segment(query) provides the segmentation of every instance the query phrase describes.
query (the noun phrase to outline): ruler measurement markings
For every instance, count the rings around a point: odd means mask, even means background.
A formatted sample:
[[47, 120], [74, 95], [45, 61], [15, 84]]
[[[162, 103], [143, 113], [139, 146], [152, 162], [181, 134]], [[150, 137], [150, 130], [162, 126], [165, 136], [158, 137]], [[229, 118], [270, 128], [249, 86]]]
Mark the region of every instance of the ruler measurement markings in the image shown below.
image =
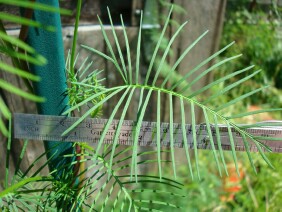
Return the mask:
[[[23, 138], [43, 140], [83, 141], [96, 143], [99, 138], [104, 127], [107, 121], [106, 119], [85, 119], [72, 131], [67, 136], [63, 137], [59, 136], [79, 118], [73, 117], [51, 116], [42, 115], [26, 114], [15, 114], [15, 130], [17, 133], [17, 137]], [[156, 146], [156, 139], [154, 135], [156, 131], [156, 122], [143, 122], [142, 125], [138, 145], [143, 146]], [[132, 134], [135, 123], [134, 121], [124, 121], [119, 136], [119, 144], [133, 145]], [[266, 128], [256, 128], [246, 129], [246, 131], [254, 136], [273, 137], [282, 137], [282, 128], [264, 127]], [[206, 124], [196, 125], [197, 143], [197, 148], [206, 149], [211, 149], [211, 147], [207, 132], [207, 128]], [[183, 148], [182, 131], [181, 124], [173, 124], [174, 142], [173, 140], [174, 146]], [[169, 134], [169, 123], [161, 123], [161, 145], [165, 147], [170, 147]], [[219, 126], [222, 140], [222, 148], [226, 150], [230, 149], [228, 130], [226, 126]], [[235, 139], [235, 150], [242, 151], [246, 150], [243, 144], [242, 138], [235, 128], [231, 128]], [[104, 143], [111, 143], [119, 120], [113, 120], [109, 131], [107, 132]], [[282, 152], [281, 147], [277, 141], [268, 141], [261, 140], [261, 142], [271, 147], [273, 151]], [[189, 147], [194, 148], [192, 137], [192, 129], [191, 125], [186, 125], [185, 127]], [[214, 140], [216, 139], [215, 128], [211, 125], [211, 129]], [[257, 151], [257, 149], [254, 145], [250, 143], [250, 148]], [[214, 146], [218, 149], [217, 145]]]

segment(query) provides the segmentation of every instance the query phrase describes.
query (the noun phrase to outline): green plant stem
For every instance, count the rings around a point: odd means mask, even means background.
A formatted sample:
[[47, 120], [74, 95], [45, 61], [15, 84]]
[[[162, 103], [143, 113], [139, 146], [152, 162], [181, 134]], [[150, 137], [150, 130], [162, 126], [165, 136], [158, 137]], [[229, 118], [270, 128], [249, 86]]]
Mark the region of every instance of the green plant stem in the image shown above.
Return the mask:
[[248, 174], [246, 174], [245, 179], [248, 190], [252, 200], [256, 209], [258, 209], [258, 202], [253, 189], [250, 182], [250, 178]]
[[82, 0], [78, 0], [77, 3], [76, 15], [75, 26], [73, 38], [72, 48], [71, 51], [70, 70], [72, 75], [76, 74], [75, 73], [74, 67], [75, 63], [75, 56], [77, 41], [78, 28], [80, 16]]
[[[77, 3], [76, 13], [75, 26], [74, 30], [72, 47], [71, 51], [70, 66], [70, 72], [71, 76], [74, 76], [75, 74], [75, 58], [77, 41], [78, 29], [80, 16], [81, 10], [82, 0], [78, 0]], [[78, 166], [74, 166], [74, 174], [77, 176], [79, 172], [80, 169], [84, 167], [80, 165], [80, 163], [78, 163], [79, 165]], [[75, 148], [76, 153], [80, 153], [79, 154], [82, 152], [79, 145], [76, 145]], [[78, 157], [76, 157], [76, 160], [80, 161], [83, 157], [82, 158]], [[75, 178], [75, 180], [73, 183], [73, 184], [77, 183], [76, 181], [80, 179], [76, 178], [78, 179]], [[85, 176], [81, 176], [82, 179]], [[78, 188], [80, 185], [79, 183]]]
[[[11, 143], [11, 139], [12, 135], [11, 134], [12, 130], [10, 129], [12, 129], [11, 124], [12, 126], [12, 118], [10, 117], [8, 121], [9, 128], [8, 131], [9, 132], [8, 137], [7, 149], [6, 158], [6, 163], [5, 178], [5, 188], [8, 188], [9, 172], [9, 167], [10, 167], [9, 163], [10, 159]], [[0, 196], [1, 198], [1, 194]]]

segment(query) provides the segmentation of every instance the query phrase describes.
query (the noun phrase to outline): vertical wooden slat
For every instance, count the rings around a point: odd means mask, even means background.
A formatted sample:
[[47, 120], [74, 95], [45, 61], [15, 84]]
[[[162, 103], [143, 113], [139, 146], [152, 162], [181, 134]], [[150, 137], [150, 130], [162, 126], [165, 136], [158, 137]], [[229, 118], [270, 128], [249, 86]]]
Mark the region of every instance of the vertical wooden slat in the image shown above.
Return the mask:
[[[184, 75], [205, 59], [218, 50], [221, 32], [223, 25], [223, 19], [225, 11], [226, 0], [216, 0], [212, 1], [198, 0], [192, 0], [188, 1], [182, 0], [174, 0], [175, 3], [182, 6], [187, 12], [186, 14], [174, 12], [173, 17], [176, 20], [181, 23], [188, 20], [189, 22], [182, 32], [179, 38], [173, 47], [174, 55], [169, 62], [172, 64], [176, 61], [184, 50], [198, 37], [207, 30], [209, 30], [209, 32], [190, 52], [178, 67], [178, 73]], [[208, 84], [212, 79], [212, 75], [208, 74], [192, 86], [192, 90], [196, 90]], [[178, 157], [178, 159], [181, 164], [187, 164], [183, 150], [176, 149], [176, 155], [183, 155], [182, 157]], [[212, 65], [213, 61], [208, 64], [190, 77], [187, 81], [192, 81], [199, 73]], [[196, 120], [200, 124], [202, 121], [202, 112], [199, 108], [195, 108]], [[181, 110], [175, 110], [174, 115], [177, 122], [181, 119]], [[191, 112], [186, 112], [186, 121], [191, 123]], [[180, 108], [180, 104], [179, 100], [175, 99], [174, 104], [174, 108]], [[176, 28], [172, 26], [171, 33], [175, 32]], [[191, 151], [191, 156], [193, 156], [193, 152]]]
[[132, 8], [131, 21], [131, 25], [134, 26], [138, 26], [140, 21], [140, 15], [141, 11], [144, 7], [144, 0], [132, 0]]
[[[181, 0], [176, 0], [175, 3], [181, 5], [187, 12], [186, 14], [180, 13], [182, 14], [174, 13], [173, 15], [174, 19], [182, 23], [187, 20], [189, 21], [188, 25], [184, 29], [181, 34], [180, 37], [174, 46], [174, 58], [172, 58], [171, 63], [177, 60], [180, 55], [185, 49], [187, 47], [204, 32], [209, 29], [209, 32], [190, 52], [179, 66], [177, 71], [182, 75], [184, 75], [205, 59], [215, 52], [217, 51], [218, 47], [223, 24], [223, 16], [224, 16], [226, 0], [204, 1], [206, 0], [193, 0], [189, 1]], [[211, 81], [213, 75], [208, 74], [192, 86], [192, 90], [196, 90], [202, 87]], [[203, 68], [199, 70], [190, 77], [187, 81], [191, 81], [205, 69], [211, 66], [214, 60]], [[201, 122], [202, 117], [202, 113], [197, 109], [197, 122]], [[176, 111], [176, 117], [180, 116], [180, 111]], [[175, 104], [178, 109], [179, 103], [180, 102], [176, 101]], [[172, 28], [173, 33], [176, 29]]]

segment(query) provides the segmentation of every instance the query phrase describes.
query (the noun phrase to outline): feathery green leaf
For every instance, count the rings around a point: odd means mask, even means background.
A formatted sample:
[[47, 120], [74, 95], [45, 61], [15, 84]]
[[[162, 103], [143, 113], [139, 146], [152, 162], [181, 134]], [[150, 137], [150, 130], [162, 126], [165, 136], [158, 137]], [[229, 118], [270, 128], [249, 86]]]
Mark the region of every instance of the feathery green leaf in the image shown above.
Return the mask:
[[209, 84], [201, 88], [196, 91], [192, 92], [194, 93], [190, 95], [187, 97], [191, 98], [207, 90], [215, 85], [219, 84], [220, 83], [237, 75], [249, 70], [250, 69], [254, 67], [253, 65], [251, 66], [250, 66], [246, 68], [229, 74], [215, 81], [213, 81]]
[[196, 169], [199, 180], [200, 179], [199, 164], [198, 154], [197, 145], [197, 140], [196, 131], [197, 133], [196, 126], [195, 113], [194, 104], [195, 103], [191, 102], [191, 119], [192, 123], [191, 124], [191, 128], [193, 140], [193, 144], [195, 159], [196, 165]]
[[160, 118], [161, 114], [161, 96], [160, 91], [158, 91], [157, 102], [157, 118], [156, 135], [157, 151], [158, 164], [158, 168], [160, 179], [162, 179], [162, 174], [161, 157], [161, 143], [160, 145], [161, 137], [161, 132], [160, 134], [161, 128], [160, 130], [161, 121], [160, 123], [161, 117]]
[[143, 15], [143, 11], [141, 11], [140, 21], [140, 25], [139, 30], [137, 43], [136, 58], [136, 67], [135, 76], [136, 78], [135, 83], [138, 84], [139, 84], [139, 79], [138, 81], [139, 75], [139, 71], [140, 67], [138, 66], [140, 66], [139, 62], [140, 64], [140, 60], [141, 44], [141, 38], [142, 30], [140, 29], [142, 29], [141, 25], [142, 27]]
[[227, 117], [227, 119], [231, 119], [240, 118], [252, 115], [263, 113], [267, 113], [271, 112], [282, 111], [282, 108], [268, 108], [270, 109], [265, 109], [253, 111], [243, 113], [234, 115], [229, 117]]
[[188, 72], [188, 73], [184, 75], [182, 79], [180, 80], [171, 87], [170, 90], [174, 90], [176, 88], [183, 82], [187, 79], [194, 73], [213, 59], [223, 52], [228, 48], [234, 44], [234, 42], [231, 43], [220, 50], [209, 57], [205, 60], [199, 64], [194, 68]]
[[233, 88], [234, 88], [244, 82], [253, 77], [262, 71], [260, 70], [257, 71], [252, 74], [247, 76], [242, 79], [231, 84], [227, 86], [221, 90], [220, 90], [216, 93], [212, 95], [204, 101], [201, 103], [205, 104], [209, 102], [214, 99], [215, 99], [221, 95], [222, 95]]
[[107, 132], [108, 132], [110, 125], [112, 122], [116, 113], [118, 110], [120, 106], [123, 102], [125, 97], [126, 97], [127, 94], [130, 89], [131, 88], [127, 88], [120, 99], [119, 100], [112, 112], [108, 120], [107, 121], [106, 125], [105, 125], [101, 136], [99, 140], [98, 146], [96, 148], [96, 153], [98, 153], [102, 145]]

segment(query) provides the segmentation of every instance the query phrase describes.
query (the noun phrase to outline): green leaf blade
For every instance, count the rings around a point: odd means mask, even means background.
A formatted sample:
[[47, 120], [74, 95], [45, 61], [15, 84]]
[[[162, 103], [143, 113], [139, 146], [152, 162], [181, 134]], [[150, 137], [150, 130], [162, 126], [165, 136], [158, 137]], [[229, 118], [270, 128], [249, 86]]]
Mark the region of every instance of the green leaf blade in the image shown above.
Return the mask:
[[147, 95], [143, 105], [140, 108], [140, 113], [138, 114], [136, 128], [134, 133], [134, 137], [133, 141], [134, 141], [133, 148], [132, 159], [131, 170], [130, 179], [131, 177], [131, 180], [134, 173], [136, 183], [138, 181], [137, 176], [137, 171], [138, 173], [137, 166], [137, 157], [138, 143], [141, 126], [146, 109], [147, 106], [153, 90], [151, 89], [150, 89]]
[[173, 90], [178, 87], [181, 83], [187, 79], [194, 73], [213, 59], [223, 52], [235, 43], [233, 42], [231, 43], [220, 50], [209, 57], [205, 60], [203, 61], [194, 68], [188, 72], [188, 73], [184, 75], [182, 79], [177, 82], [173, 85], [171, 86], [170, 90]]
[[160, 127], [161, 123], [161, 95], [160, 91], [158, 91], [157, 102], [157, 124], [156, 122], [157, 128], [156, 140], [157, 142], [157, 152], [158, 164], [158, 168], [160, 179], [161, 181], [162, 177], [162, 173], [161, 156], [161, 145], [160, 143], [161, 139], [161, 135], [160, 131], [161, 131]]
[[270, 86], [264, 86], [264, 87], [256, 89], [256, 90], [250, 92], [236, 98], [216, 108], [215, 111], [217, 111], [217, 112], [225, 108], [229, 107], [229, 106], [234, 104], [240, 101], [241, 101], [246, 98], [256, 93], [260, 92], [266, 88]]
[[123, 102], [126, 96], [130, 89], [130, 87], [128, 87], [123, 94], [114, 108], [108, 120], [107, 121], [106, 125], [105, 125], [101, 136], [99, 140], [99, 142], [96, 148], [96, 153], [97, 155], [103, 143], [105, 137], [109, 129], [110, 125], [112, 122], [116, 113], [120, 106]]
[[231, 149], [232, 154], [234, 163], [235, 163], [236, 171], [238, 175], [239, 176], [240, 176], [240, 172], [239, 171], [237, 159], [235, 147], [233, 135], [231, 130], [231, 126], [230, 126], [229, 122], [226, 122], [227, 125], [229, 138]]
[[199, 169], [199, 162], [197, 146], [197, 138], [196, 131], [197, 133], [196, 126], [195, 111], [194, 106], [194, 102], [191, 102], [191, 122], [192, 120], [191, 126], [193, 141], [194, 152], [196, 165], [196, 168], [198, 179], [201, 179]]
[[176, 171], [175, 157], [174, 150], [174, 132], [173, 125], [174, 127], [173, 120], [173, 103], [172, 96], [170, 93], [169, 98], [169, 116], [170, 116], [169, 120], [169, 124], [170, 140], [170, 149], [172, 162], [174, 178], [176, 179], [177, 178]]
[[187, 48], [185, 50], [175, 63], [167, 75], [163, 82], [161, 86], [163, 88], [164, 86], [170, 78], [171, 76], [174, 72], [178, 66], [181, 62], [194, 46], [196, 46], [196, 45], [208, 32], [208, 30], [206, 31], [200, 36]]
[[179, 27], [170, 40], [166, 48], [159, 64], [158, 65], [157, 71], [156, 71], [153, 82], [152, 81], [152, 86], [154, 86], [157, 80], [162, 68], [163, 68], [164, 63], [167, 56], [171, 47], [171, 46], [176, 38], [180, 33], [180, 32], [188, 22], [187, 20], [186, 22], [185, 22]]
[[148, 83], [149, 78], [151, 74], [152, 69], [154, 64], [155, 58], [156, 60], [157, 53], [158, 51], [163, 38], [166, 30], [169, 23], [170, 17], [172, 13], [173, 9], [173, 7], [171, 7], [170, 11], [166, 20], [161, 34], [157, 44], [153, 53], [152, 58], [150, 62], [149, 67], [147, 71], [147, 72], [144, 84], [147, 85]]
[[217, 116], [214, 114], [213, 118], [214, 118], [215, 129], [216, 131], [216, 136], [217, 144], [219, 151], [222, 163], [223, 164], [226, 175], [228, 176], [228, 173], [226, 163], [225, 161], [223, 152], [221, 142], [220, 132], [219, 129]]
[[189, 83], [179, 92], [183, 93], [184, 92], [189, 88], [196, 83], [202, 78], [215, 69], [224, 64], [232, 60], [237, 59], [237, 58], [242, 56], [242, 54], [234, 56], [233, 56], [229, 58], [222, 60], [219, 62], [210, 67], [202, 72]]
[[28, 93], [19, 88], [18, 88], [11, 84], [1, 79], [0, 80], [0, 88], [7, 90], [7, 91], [15, 94], [22, 97], [35, 102], [44, 102], [45, 100], [45, 98], [44, 97], [40, 97], [30, 93]]
[[143, 16], [143, 12], [141, 11], [140, 21], [140, 25], [139, 30], [137, 43], [136, 58], [136, 69], [135, 78], [136, 76], [135, 83], [138, 84], [139, 84], [139, 78], [138, 80], [139, 76], [140, 62], [141, 43], [141, 39], [142, 31], [141, 32], [142, 26]]
[[215, 147], [213, 137], [211, 130], [211, 127], [209, 119], [207, 112], [205, 108], [203, 108], [203, 109], [205, 120], [207, 127], [208, 135], [208, 139], [210, 142], [212, 149], [212, 150], [216, 163], [220, 176], [222, 177], [221, 168], [219, 164], [219, 163], [216, 150], [215, 151]]
[[121, 63], [122, 63], [122, 66], [125, 78], [128, 83], [127, 69], [126, 71], [126, 68], [125, 63], [121, 49], [117, 36], [115, 30], [112, 19], [109, 8], [107, 6], [108, 15], [110, 22], [112, 31], [114, 38], [117, 48]]
[[198, 95], [207, 90], [215, 85], [219, 84], [225, 81], [226, 80], [231, 78], [237, 75], [247, 71], [255, 66], [250, 66], [246, 68], [235, 72], [232, 72], [232, 73], [225, 76], [215, 81], [214, 81], [207, 85], [201, 88], [194, 92], [192, 92], [194, 93], [190, 95], [187, 97], [191, 98]]
[[[105, 102], [107, 101], [115, 95], [120, 92], [124, 89], [126, 89], [123, 87], [119, 87], [121, 88], [115, 89], [116, 90], [107, 96], [93, 107], [84, 114], [70, 127], [65, 131], [63, 132], [62, 136], [65, 136], [74, 129], [88, 116], [95, 110], [99, 107]], [[69, 114], [67, 113], [73, 110], [68, 110], [63, 114]], [[70, 109], [76, 108], [77, 107], [74, 107]]]
[[217, 98], [218, 96], [222, 95], [233, 88], [237, 87], [239, 85], [244, 82], [253, 77], [262, 71], [260, 70], [257, 71], [252, 74], [247, 76], [242, 79], [241, 79], [238, 81], [227, 86], [221, 90], [216, 93], [212, 95], [204, 101], [203, 100], [203, 104], [206, 104]]
[[0, 65], [1, 69], [5, 71], [19, 76], [23, 78], [30, 79], [28, 80], [36, 81], [36, 82], [40, 81], [40, 77], [32, 74], [23, 70], [16, 68], [0, 61]]
[[282, 108], [268, 108], [270, 109], [265, 109], [253, 111], [243, 113], [234, 115], [226, 118], [231, 119], [233, 119], [240, 118], [248, 116], [253, 115], [264, 113], [268, 113], [273, 112], [282, 111]]
[[41, 10], [47, 12], [59, 13], [63, 15], [71, 15], [72, 13], [72, 11], [55, 7], [54, 6], [50, 6], [46, 4], [35, 2], [28, 1], [16, 0], [10, 0], [8, 1], [4, 0], [0, 0], [0, 3], [16, 6], [20, 7], [29, 8], [27, 9]]
[[54, 32], [55, 31], [55, 27], [50, 25], [51, 26], [44, 25], [39, 22], [21, 16], [21, 17], [14, 15], [3, 12], [0, 12], [0, 19], [23, 25], [26, 25], [30, 27], [36, 27], [45, 29], [45, 30]]
[[113, 169], [112, 168], [113, 161], [115, 154], [115, 150], [117, 146], [117, 144], [119, 137], [122, 125], [123, 122], [127, 111], [129, 106], [135, 90], [135, 88], [133, 88], [130, 93], [123, 110], [122, 113], [122, 114], [118, 123], [117, 126], [113, 140], [113, 145], [110, 158], [109, 166], [109, 170]]
[[188, 142], [186, 133], [185, 124], [186, 123], [185, 120], [185, 114], [183, 98], [180, 98], [181, 114], [181, 122], [182, 134], [182, 138], [184, 143], [184, 147], [187, 160], [190, 174], [191, 175], [191, 179], [194, 180], [194, 178], [192, 168], [190, 156], [188, 146]]

